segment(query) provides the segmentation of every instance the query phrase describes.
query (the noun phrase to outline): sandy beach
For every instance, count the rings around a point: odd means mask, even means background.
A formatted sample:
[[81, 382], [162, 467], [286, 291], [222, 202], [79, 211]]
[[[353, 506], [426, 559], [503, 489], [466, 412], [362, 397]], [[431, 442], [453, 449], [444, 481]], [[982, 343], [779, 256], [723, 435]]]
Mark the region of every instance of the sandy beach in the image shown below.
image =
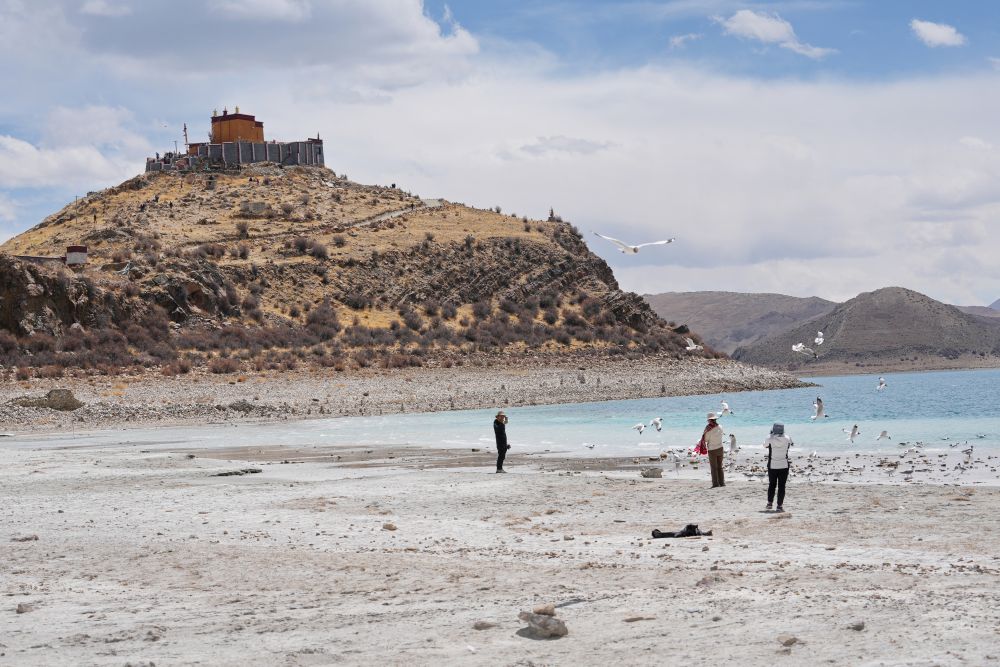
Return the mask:
[[[6, 610], [0, 611], [0, 665], [476, 664], [480, 665], [641, 664], [744, 665], [1000, 665], [1000, 497], [993, 460], [983, 456], [970, 475], [945, 483], [905, 481], [865, 459], [865, 473], [848, 474], [855, 462], [797, 460], [783, 515], [763, 512], [765, 486], [750, 473], [759, 455], [748, 451], [724, 488], [709, 490], [704, 467], [644, 480], [637, 473], [647, 462], [514, 455], [508, 475], [492, 475], [490, 452], [403, 449], [380, 451], [350, 448], [187, 450], [5, 448], [0, 480], [4, 490], [1, 578]], [[532, 639], [517, 613], [551, 603], [569, 634], [557, 639]], [[650, 539], [651, 529], [677, 530], [689, 522], [713, 531], [713, 537]], [[807, 480], [805, 465], [847, 471]], [[215, 476], [244, 468], [261, 471], [240, 476]]]
[[[41, 432], [150, 425], [211, 424], [266, 422], [315, 418], [536, 405], [787, 388], [805, 385], [790, 374], [726, 360], [598, 357], [571, 359], [498, 357], [476, 359], [476, 365], [444, 367], [364, 370], [347, 373], [323, 370], [214, 375], [200, 368], [185, 376], [165, 377], [154, 370], [112, 377], [87, 375], [16, 382], [9, 378], [0, 383], [0, 431]], [[51, 389], [69, 389], [84, 405], [73, 412], [15, 405], [14, 399], [44, 397]]]

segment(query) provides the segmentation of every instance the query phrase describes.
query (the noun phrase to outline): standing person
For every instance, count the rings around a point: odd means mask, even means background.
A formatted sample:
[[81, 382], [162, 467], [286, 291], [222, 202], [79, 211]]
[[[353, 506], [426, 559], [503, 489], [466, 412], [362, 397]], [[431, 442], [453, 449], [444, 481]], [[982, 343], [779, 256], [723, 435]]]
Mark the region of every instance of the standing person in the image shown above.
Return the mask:
[[723, 432], [717, 421], [718, 417], [715, 412], [709, 412], [707, 416], [708, 422], [702, 436], [702, 442], [707, 450], [710, 465], [712, 481], [712, 488], [725, 486], [723, 467], [724, 448], [723, 443]]
[[506, 429], [507, 417], [503, 411], [499, 411], [496, 416], [493, 423], [493, 427], [495, 435], [497, 448], [497, 473], [507, 473], [503, 468], [504, 459], [507, 451], [510, 447], [507, 442]]
[[784, 425], [776, 422], [772, 427], [770, 434], [764, 444], [768, 451], [768, 478], [769, 478], [766, 510], [772, 510], [775, 492], [777, 486], [777, 512], [783, 512], [783, 502], [785, 494], [785, 489], [790, 467], [789, 449], [793, 444], [792, 440], [784, 434]]

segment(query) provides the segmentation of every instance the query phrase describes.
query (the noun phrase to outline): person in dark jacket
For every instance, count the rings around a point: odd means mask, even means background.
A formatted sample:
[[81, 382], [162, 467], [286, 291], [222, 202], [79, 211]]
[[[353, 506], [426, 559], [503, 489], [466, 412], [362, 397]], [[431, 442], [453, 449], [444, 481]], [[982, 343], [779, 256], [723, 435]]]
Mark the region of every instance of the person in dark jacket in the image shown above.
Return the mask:
[[507, 417], [503, 411], [499, 411], [496, 416], [493, 423], [493, 427], [495, 435], [497, 448], [497, 473], [507, 473], [503, 468], [504, 459], [507, 451], [510, 447], [507, 442], [506, 429]]

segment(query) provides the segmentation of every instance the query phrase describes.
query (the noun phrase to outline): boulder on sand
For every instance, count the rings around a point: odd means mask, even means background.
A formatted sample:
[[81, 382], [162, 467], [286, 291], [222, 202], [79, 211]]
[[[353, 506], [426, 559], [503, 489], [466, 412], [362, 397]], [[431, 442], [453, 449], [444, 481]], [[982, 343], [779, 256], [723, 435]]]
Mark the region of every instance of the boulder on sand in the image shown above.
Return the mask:
[[13, 399], [12, 402], [18, 406], [25, 407], [47, 408], [62, 411], [73, 411], [83, 406], [84, 403], [75, 398], [71, 390], [65, 389], [52, 389], [43, 397], [34, 397], [26, 396]]

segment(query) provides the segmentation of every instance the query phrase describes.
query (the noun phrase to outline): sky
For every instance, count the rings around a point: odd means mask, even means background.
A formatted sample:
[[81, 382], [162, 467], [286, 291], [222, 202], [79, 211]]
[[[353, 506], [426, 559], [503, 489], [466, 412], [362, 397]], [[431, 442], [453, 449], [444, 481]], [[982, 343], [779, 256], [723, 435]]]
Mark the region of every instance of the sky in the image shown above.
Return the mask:
[[[414, 193], [543, 219], [551, 208], [580, 229], [592, 249], [610, 262], [622, 287], [642, 293], [703, 290], [770, 292], [842, 300], [889, 285], [906, 286], [952, 304], [985, 306], [1000, 296], [1000, 3], [982, 1], [862, 0], [580, 0], [0, 0], [0, 191], [0, 242], [36, 224], [75, 198], [142, 173], [146, 156], [172, 149], [187, 122], [192, 142], [206, 139], [212, 109], [240, 107], [264, 122], [266, 138], [292, 141], [319, 134], [325, 141], [327, 166], [361, 183], [397, 184]], [[676, 236], [676, 242], [624, 257], [592, 231], [638, 243]]]

